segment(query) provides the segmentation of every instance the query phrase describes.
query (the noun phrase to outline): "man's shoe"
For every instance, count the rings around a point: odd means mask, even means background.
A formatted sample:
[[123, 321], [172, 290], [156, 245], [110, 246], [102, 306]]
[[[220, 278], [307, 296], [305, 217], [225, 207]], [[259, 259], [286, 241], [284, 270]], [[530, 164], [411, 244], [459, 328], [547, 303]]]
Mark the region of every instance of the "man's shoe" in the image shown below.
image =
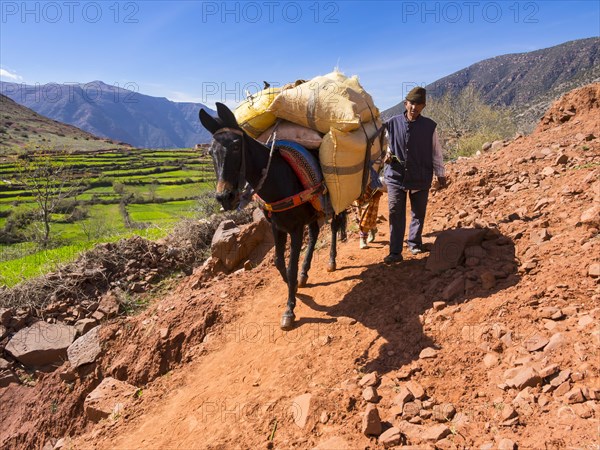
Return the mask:
[[365, 242], [370, 243], [374, 242], [377, 230], [376, 228], [372, 229], [371, 229], [368, 234], [367, 241]]
[[423, 253], [423, 251], [421, 247], [410, 247], [409, 250], [413, 255], [415, 255]]
[[383, 261], [387, 264], [392, 264], [403, 261], [403, 259], [402, 255], [398, 254], [390, 254], [386, 256]]

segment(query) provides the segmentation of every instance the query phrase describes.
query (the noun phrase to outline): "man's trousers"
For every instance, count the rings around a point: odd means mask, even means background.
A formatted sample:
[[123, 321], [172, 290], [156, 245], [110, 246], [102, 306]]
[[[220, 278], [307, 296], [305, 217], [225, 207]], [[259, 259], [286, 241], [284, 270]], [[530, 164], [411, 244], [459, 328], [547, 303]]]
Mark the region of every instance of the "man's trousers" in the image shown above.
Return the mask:
[[412, 192], [408, 192], [396, 185], [389, 183], [387, 185], [389, 210], [390, 232], [390, 254], [402, 254], [403, 243], [406, 225], [406, 210], [407, 196], [410, 197], [411, 219], [407, 243], [409, 248], [422, 247], [422, 235], [424, 224], [429, 193], [429, 189]]

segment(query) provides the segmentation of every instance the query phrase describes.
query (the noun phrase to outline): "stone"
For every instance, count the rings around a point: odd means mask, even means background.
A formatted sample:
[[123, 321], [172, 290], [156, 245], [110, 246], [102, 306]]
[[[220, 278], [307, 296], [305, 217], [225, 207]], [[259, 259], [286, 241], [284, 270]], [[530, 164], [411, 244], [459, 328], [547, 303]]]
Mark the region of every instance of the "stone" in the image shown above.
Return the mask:
[[504, 421], [511, 419], [512, 419], [518, 416], [517, 412], [511, 405], [507, 404], [505, 404], [501, 412], [501, 419]]
[[492, 143], [490, 142], [485, 142], [482, 146], [481, 150], [484, 151], [490, 150], [492, 147]]
[[6, 346], [5, 350], [16, 359], [27, 367], [39, 367], [54, 364], [59, 364], [67, 358], [67, 349], [71, 344], [75, 337], [75, 329], [71, 326], [60, 324], [50, 324], [43, 321], [38, 321], [31, 326], [20, 330], [12, 337]]
[[377, 441], [385, 447], [385, 448], [395, 446], [401, 444], [402, 435], [399, 429], [395, 427], [391, 427], [380, 435]]
[[439, 311], [443, 309], [447, 306], [447, 303], [443, 301], [436, 301], [434, 302], [433, 303], [433, 308], [435, 311]]
[[436, 358], [437, 354], [437, 350], [431, 347], [427, 347], [420, 352], [419, 357], [419, 358], [428, 359]]
[[308, 420], [309, 416], [310, 407], [312, 396], [310, 393], [306, 393], [296, 397], [292, 402], [289, 409], [292, 416], [295, 424], [300, 428], [304, 428]]
[[588, 268], [588, 276], [595, 278], [596, 278], [600, 277], [600, 263], [592, 263]]
[[497, 141], [493, 141], [490, 147], [491, 152], [492, 151], [495, 151], [500, 149], [504, 147], [504, 142], [500, 140], [495, 140]]
[[566, 369], [559, 372], [558, 375], [551, 380], [550, 383], [552, 386], [557, 387], [565, 382], [569, 380], [571, 374], [570, 370]]
[[419, 415], [422, 408], [422, 405], [420, 401], [415, 399], [414, 401], [408, 402], [404, 405], [402, 413], [403, 418], [409, 420]]
[[514, 387], [520, 390], [526, 387], [532, 387], [541, 384], [542, 380], [541, 378], [534, 368], [530, 367], [524, 367], [520, 368], [516, 368], [515, 375], [511, 378], [506, 380], [506, 384], [510, 387]]
[[243, 226], [239, 227], [231, 220], [226, 220], [220, 223], [213, 236], [211, 247], [212, 256], [219, 259], [224, 265], [227, 270], [232, 270], [242, 262], [252, 258], [249, 256], [266, 241], [270, 242], [269, 235], [272, 240], [272, 235], [269, 223], [265, 220], [259, 220]]
[[455, 416], [456, 412], [455, 406], [449, 403], [445, 403], [447, 404], [433, 405], [433, 411], [432, 418], [439, 422], [446, 422], [450, 420]]
[[598, 227], [600, 224], [600, 205], [595, 204], [583, 212], [580, 217], [580, 221], [581, 223], [591, 227]]
[[542, 378], [546, 378], [551, 376], [560, 371], [558, 364], [552, 364], [550, 365], [545, 367], [539, 370], [539, 374]]
[[0, 370], [2, 370], [10, 368], [10, 363], [6, 360], [2, 358], [0, 358]]
[[98, 310], [105, 314], [106, 320], [117, 316], [119, 312], [120, 303], [117, 297], [113, 292], [110, 291], [103, 295], [98, 306]]
[[451, 434], [451, 430], [447, 426], [442, 424], [438, 424], [427, 428], [423, 431], [422, 439], [426, 441], [435, 442], [440, 440]]
[[379, 436], [382, 432], [382, 426], [379, 414], [377, 407], [373, 404], [368, 404], [365, 412], [363, 417], [362, 426], [362, 433], [367, 436]]
[[533, 352], [541, 350], [549, 343], [549, 340], [544, 336], [538, 333], [536, 333], [526, 338], [524, 342], [524, 346], [529, 352]]
[[531, 232], [531, 236], [530, 238], [532, 243], [537, 245], [541, 244], [546, 241], [550, 240], [551, 238], [552, 237], [547, 228], [542, 228], [540, 229], [534, 230]]
[[405, 385], [407, 389], [411, 392], [415, 399], [419, 399], [420, 400], [424, 398], [425, 398], [426, 394], [424, 388], [417, 382], [413, 380], [409, 380]]
[[442, 293], [442, 297], [445, 301], [449, 301], [459, 296], [464, 294], [465, 290], [465, 280], [462, 275], [457, 277], [450, 283], [445, 287]]
[[487, 353], [483, 358], [483, 362], [486, 368], [491, 368], [496, 366], [499, 362], [499, 357], [495, 354], [491, 353]]
[[89, 331], [96, 326], [97, 322], [95, 319], [89, 318], [85, 318], [77, 321], [74, 325], [75, 330], [79, 336], [86, 334]]
[[578, 404], [573, 404], [572, 407], [573, 412], [583, 419], [587, 419], [593, 417], [593, 407], [589, 405], [586, 403], [576, 403]]
[[562, 153], [555, 158], [554, 165], [564, 165], [569, 161], [569, 157], [566, 154]]
[[578, 327], [579, 329], [583, 329], [587, 327], [587, 326], [591, 324], [595, 324], [595, 321], [593, 317], [589, 315], [584, 315], [579, 318], [578, 323]]
[[544, 353], [552, 352], [553, 350], [557, 349], [566, 343], [566, 339], [563, 334], [559, 333], [556, 333], [550, 337], [549, 341], [545, 347], [544, 348]]
[[546, 177], [553, 176], [556, 172], [554, 168], [549, 166], [547, 166], [540, 172], [542, 176]]
[[83, 365], [95, 362], [102, 350], [100, 344], [100, 338], [99, 336], [100, 326], [97, 326], [87, 333], [77, 339], [68, 347], [67, 352], [68, 358], [72, 368], [75, 369]]
[[569, 391], [570, 393], [571, 385], [569, 381], [566, 381], [561, 384], [554, 390], [553, 395], [555, 398], [559, 398], [565, 396]]
[[538, 401], [538, 405], [541, 407], [543, 407], [549, 404], [551, 400], [550, 397], [545, 394], [543, 394], [539, 396]]
[[362, 377], [358, 384], [360, 385], [358, 386], [375, 386], [379, 382], [379, 378], [377, 372], [372, 372]]
[[393, 398], [392, 403], [402, 408], [403, 408], [405, 404], [409, 402], [414, 399], [414, 397], [412, 393], [404, 386], [402, 386], [399, 391], [397, 395]]
[[564, 397], [567, 403], [571, 404], [578, 403], [583, 403], [585, 400], [585, 398], [580, 387], [576, 387], [568, 391], [564, 396]]
[[442, 231], [437, 237], [433, 245], [429, 256], [426, 263], [426, 269], [435, 272], [441, 272], [458, 266], [465, 260], [464, 252], [466, 247], [481, 244], [486, 231], [485, 229], [474, 229], [460, 228], [456, 229]]
[[363, 398], [368, 402], [373, 403], [377, 403], [379, 400], [379, 396], [375, 388], [371, 386], [369, 386], [364, 389], [362, 393]]
[[516, 448], [516, 444], [511, 440], [507, 438], [504, 438], [499, 441], [498, 446], [498, 450], [515, 450]]
[[349, 317], [345, 316], [340, 316], [339, 318], [338, 316], [336, 322], [345, 325], [353, 325], [357, 323], [357, 320], [354, 318]]
[[137, 390], [135, 386], [125, 382], [117, 380], [111, 377], [106, 377], [85, 399], [84, 404], [84, 408], [87, 418], [93, 422], [97, 422], [110, 416], [114, 412], [116, 408], [122, 410], [127, 403], [132, 399]]
[[13, 372], [9, 370], [3, 370], [5, 371], [0, 371], [0, 388], [2, 388], [6, 387], [11, 384], [18, 384], [19, 380]]
[[544, 307], [539, 309], [538, 311], [540, 318], [551, 319], [556, 320], [562, 317], [563, 315], [562, 311], [559, 308], [551, 306], [547, 306], [549, 307]]

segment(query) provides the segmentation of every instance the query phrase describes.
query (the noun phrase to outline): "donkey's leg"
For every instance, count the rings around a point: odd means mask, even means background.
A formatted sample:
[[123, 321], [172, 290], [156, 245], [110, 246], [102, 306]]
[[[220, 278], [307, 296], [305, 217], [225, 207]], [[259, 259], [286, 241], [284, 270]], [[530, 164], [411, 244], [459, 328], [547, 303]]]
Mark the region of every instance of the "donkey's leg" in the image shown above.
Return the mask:
[[283, 231], [279, 230], [272, 224], [272, 229], [274, 237], [275, 245], [275, 253], [274, 262], [276, 267], [280, 273], [284, 281], [284, 282], [288, 283], [288, 279], [286, 270], [285, 259], [285, 250], [287, 238], [287, 234]]
[[345, 225], [345, 211], [332, 218], [331, 225], [331, 234], [330, 257], [329, 264], [327, 268], [327, 272], [332, 272], [336, 270], [337, 266], [336, 264], [337, 250], [337, 232], [342, 230], [342, 226]]
[[347, 211], [345, 210], [338, 215], [340, 220], [339, 222], [340, 240], [342, 242], [346, 242], [347, 240]]
[[308, 234], [309, 238], [305, 255], [299, 279], [298, 287], [305, 287], [308, 279], [308, 273], [310, 269], [313, 255], [315, 247], [319, 233], [319, 226], [317, 221], [312, 221], [308, 226]]
[[281, 320], [281, 328], [285, 330], [292, 329], [295, 317], [294, 310], [296, 303], [296, 295], [298, 284], [297, 278], [298, 276], [298, 268], [303, 236], [304, 227], [302, 226], [290, 233], [291, 240], [290, 249], [290, 256], [287, 269], [288, 289], [288, 298], [286, 311], [284, 313]]

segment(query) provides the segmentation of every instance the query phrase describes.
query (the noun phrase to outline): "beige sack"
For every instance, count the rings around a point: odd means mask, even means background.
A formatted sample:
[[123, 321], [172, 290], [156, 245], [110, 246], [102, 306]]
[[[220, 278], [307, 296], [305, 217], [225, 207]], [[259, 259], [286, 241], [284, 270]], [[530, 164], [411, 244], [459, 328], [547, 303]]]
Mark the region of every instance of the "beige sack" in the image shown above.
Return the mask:
[[360, 86], [357, 79], [348, 79], [338, 72], [324, 76], [319, 76], [294, 88], [282, 91], [275, 99], [267, 111], [281, 118], [327, 134], [331, 128], [343, 131], [352, 131], [358, 129], [361, 122], [367, 122], [372, 120], [371, 110], [375, 114], [376, 109], [373, 104], [368, 105], [366, 96], [354, 88]]
[[266, 143], [271, 136], [276, 126], [276, 140], [287, 140], [296, 142], [304, 147], [308, 149], [318, 149], [322, 142], [322, 136], [316, 131], [303, 126], [286, 121], [281, 121], [278, 125], [274, 125], [261, 134], [257, 139], [259, 142]]
[[[319, 150], [320, 163], [333, 208], [336, 214], [340, 213], [361, 195], [362, 181], [367, 141], [365, 133], [362, 129], [350, 132], [345, 132], [332, 128], [330, 132], [325, 135]], [[377, 160], [381, 155], [380, 140], [377, 136], [371, 148], [370, 160]], [[364, 124], [365, 129], [369, 137], [373, 136], [382, 123], [378, 120]]]
[[282, 89], [276, 88], [269, 88], [258, 92], [250, 96], [237, 107], [234, 112], [236, 119], [241, 128], [254, 138], [258, 136], [275, 123], [277, 119], [273, 114], [267, 111], [268, 108]]

